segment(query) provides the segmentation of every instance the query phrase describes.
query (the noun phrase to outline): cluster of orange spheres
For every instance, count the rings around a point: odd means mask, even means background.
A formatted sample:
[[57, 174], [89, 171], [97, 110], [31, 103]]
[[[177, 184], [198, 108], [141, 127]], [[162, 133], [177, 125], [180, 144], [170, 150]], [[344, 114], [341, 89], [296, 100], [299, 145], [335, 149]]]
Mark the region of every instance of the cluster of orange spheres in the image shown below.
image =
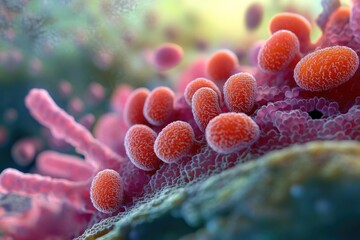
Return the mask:
[[[178, 121], [172, 121], [174, 110], [175, 93], [167, 87], [159, 87], [150, 92], [145, 89], [135, 90], [129, 98], [125, 113], [126, 122], [131, 126], [125, 135], [125, 147], [128, 157], [135, 165], [143, 170], [148, 171], [157, 169], [162, 162], [173, 163], [185, 156], [194, 154], [198, 145], [192, 126], [188, 122]], [[243, 112], [250, 112], [254, 105], [256, 93], [256, 80], [250, 73], [239, 73], [229, 77], [224, 86], [223, 94], [225, 104], [233, 113], [222, 113], [221, 107], [222, 95], [218, 87], [213, 81], [203, 78], [198, 78], [189, 83], [184, 92], [184, 98], [191, 107], [194, 119], [199, 129], [205, 133], [207, 144], [218, 153], [231, 153], [250, 145], [259, 137], [259, 129], [255, 122]], [[162, 127], [158, 135], [150, 126]], [[226, 51], [221, 51], [216, 54], [231, 54]], [[238, 119], [228, 125], [230, 119]], [[229, 68], [229, 72], [220, 74], [227, 75], [233, 70]]]
[[[249, 146], [258, 140], [260, 133], [259, 127], [249, 115], [253, 113], [257, 94], [257, 81], [251, 73], [235, 71], [239, 64], [236, 55], [228, 50], [218, 50], [208, 60], [206, 66], [207, 78], [197, 78], [192, 80], [185, 89], [183, 97], [191, 109], [194, 121], [205, 137], [206, 143], [211, 149], [220, 154], [231, 154]], [[270, 22], [270, 31], [272, 35], [265, 41], [258, 54], [258, 70], [268, 74], [278, 74], [285, 70], [293, 71], [293, 79], [299, 87], [307, 91], [317, 92], [329, 90], [343, 84], [353, 77], [359, 66], [358, 56], [354, 50], [345, 46], [334, 46], [321, 49], [310, 41], [311, 25], [305, 18], [297, 14], [283, 13], [275, 16]], [[152, 171], [158, 169], [164, 163], [171, 164], [186, 156], [196, 154], [202, 144], [195, 137], [194, 129], [188, 122], [180, 121], [175, 117], [175, 93], [168, 87], [158, 87], [150, 91], [144, 88], [140, 88], [132, 92], [127, 101], [124, 113], [125, 121], [129, 127], [125, 137], [125, 148], [128, 157], [133, 164], [144, 171]], [[122, 196], [121, 191], [113, 190], [110, 186], [117, 187], [121, 186], [121, 179], [117, 172], [109, 170], [104, 170], [95, 177], [91, 190], [92, 199], [95, 207], [104, 212], [112, 212], [117, 209]], [[155, 54], [154, 63], [159, 69], [168, 69], [179, 63], [183, 53], [181, 48], [172, 44], [160, 47]], [[104, 183], [110, 183], [105, 188]]]

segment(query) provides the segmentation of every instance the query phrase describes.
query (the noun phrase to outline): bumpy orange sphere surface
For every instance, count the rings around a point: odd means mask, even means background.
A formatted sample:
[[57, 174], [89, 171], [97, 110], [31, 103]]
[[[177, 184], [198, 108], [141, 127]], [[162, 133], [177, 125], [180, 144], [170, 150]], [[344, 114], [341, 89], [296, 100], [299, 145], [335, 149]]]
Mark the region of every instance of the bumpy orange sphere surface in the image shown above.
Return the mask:
[[239, 150], [249, 146], [256, 141], [259, 137], [260, 131], [258, 126], [250, 117], [243, 113], [234, 113], [224, 113], [212, 119], [209, 123], [206, 129], [206, 138], [207, 142], [211, 148], [215, 151], [219, 153], [226, 154], [232, 153]]
[[155, 154], [154, 149], [154, 145], [157, 135], [154, 130], [147, 126], [138, 124], [131, 127], [127, 132], [125, 136], [125, 140], [124, 142], [126, 153], [132, 163], [139, 168], [143, 170], [148, 171], [154, 170], [159, 168], [162, 162], [160, 160]]
[[350, 48], [343, 46], [335, 46], [322, 49], [314, 52], [302, 58], [296, 66], [294, 72], [294, 77], [297, 84], [303, 89], [311, 91], [325, 91], [336, 87], [348, 81], [355, 73], [359, 65], [359, 59], [355, 51]]
[[90, 194], [91, 200], [95, 208], [100, 211], [106, 213], [112, 213], [118, 210], [122, 204], [123, 198], [123, 183], [119, 173], [113, 170], [109, 169], [105, 169], [97, 173], [93, 180], [91, 185]]
[[158, 157], [163, 161], [167, 163], [177, 162], [176, 161], [190, 153], [194, 143], [194, 133], [192, 128], [190, 124], [186, 122], [180, 121], [176, 121], [169, 124], [161, 131], [156, 139], [154, 147], [155, 152]]

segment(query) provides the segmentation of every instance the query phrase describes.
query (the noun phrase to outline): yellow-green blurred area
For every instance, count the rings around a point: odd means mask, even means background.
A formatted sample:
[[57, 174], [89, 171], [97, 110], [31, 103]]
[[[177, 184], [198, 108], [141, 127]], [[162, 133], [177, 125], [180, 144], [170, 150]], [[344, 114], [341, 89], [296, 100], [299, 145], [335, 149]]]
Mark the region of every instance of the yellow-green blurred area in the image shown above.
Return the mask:
[[[63, 78], [82, 88], [91, 81], [96, 81], [107, 87], [113, 87], [119, 83], [128, 83], [135, 86], [146, 85], [152, 86], [148, 81], [153, 81], [155, 85], [162, 81], [169, 86], [174, 82], [185, 66], [199, 55], [207, 56], [217, 49], [224, 48], [247, 50], [256, 40], [265, 39], [269, 36], [268, 27], [269, 20], [274, 14], [287, 11], [299, 13], [308, 19], [313, 27], [312, 41], [314, 41], [321, 35], [315, 21], [322, 9], [320, 0], [287, 1], [283, 0], [175, 0], [111, 0], [93, 1], [65, 0], [60, 1], [24, 0], [3, 0], [0, 6], [0, 28], [2, 41], [0, 41], [0, 78], [1, 82], [33, 81], [40, 85], [44, 83], [55, 84]], [[183, 47], [185, 52], [184, 61], [174, 69], [160, 74], [151, 66], [150, 52], [164, 42], [174, 42]], [[251, 31], [247, 31], [244, 19], [248, 7], [255, 2], [261, 4], [263, 9], [263, 17], [259, 27]], [[350, 5], [350, 0], [342, 1], [342, 5]]]

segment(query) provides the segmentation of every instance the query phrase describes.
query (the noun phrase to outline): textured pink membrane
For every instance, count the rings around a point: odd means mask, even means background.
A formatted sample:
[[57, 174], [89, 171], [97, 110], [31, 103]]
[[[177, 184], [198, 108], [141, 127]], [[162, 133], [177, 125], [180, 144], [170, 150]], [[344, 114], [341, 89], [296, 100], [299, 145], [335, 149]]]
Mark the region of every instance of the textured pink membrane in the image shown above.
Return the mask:
[[354, 38], [354, 33], [351, 29], [349, 22], [350, 20], [351, 10], [345, 7], [340, 7], [335, 10], [330, 16], [328, 21], [325, 27], [322, 41], [320, 42], [320, 46], [323, 47], [334, 46], [338, 45], [343, 46], [347, 46], [356, 49], [358, 44]]
[[[330, 102], [323, 98], [314, 98], [310, 99], [290, 99], [269, 104], [261, 108], [257, 111], [255, 119], [262, 131], [259, 141], [253, 145], [259, 147], [259, 151], [265, 151], [282, 148], [291, 144], [298, 143], [303, 143], [314, 140], [348, 140], [352, 139], [356, 140], [360, 139], [359, 131], [356, 126], [360, 120], [359, 105], [354, 105], [346, 114], [340, 114], [339, 105], [335, 102]], [[318, 119], [313, 119], [310, 115], [313, 111], [317, 111], [321, 113], [322, 117]], [[272, 135], [271, 139], [267, 135]]]
[[352, 4], [353, 4], [351, 11], [350, 20], [350, 29], [352, 30], [354, 37], [355, 41], [360, 44], [360, 1], [358, 0], [352, 0]]
[[[271, 151], [283, 148], [292, 144], [303, 143], [314, 140], [333, 140], [338, 139], [342, 140], [351, 139], [360, 140], [360, 130], [356, 127], [360, 122], [360, 98], [357, 99], [358, 104], [353, 106], [346, 114], [340, 114], [338, 103], [330, 102], [323, 98], [314, 98], [312, 99], [289, 99], [268, 104], [260, 108], [255, 114], [254, 120], [258, 124], [260, 131], [259, 139], [251, 146], [243, 149], [231, 154], [219, 154], [212, 150], [204, 144], [199, 153], [194, 155], [189, 159], [185, 158], [176, 164], [164, 165], [151, 178], [147, 191], [152, 192], [160, 188], [167, 186], [180, 186], [188, 182], [195, 181], [222, 171], [239, 163], [251, 160]], [[320, 112], [324, 115], [319, 119], [311, 119], [310, 114], [315, 110]]]

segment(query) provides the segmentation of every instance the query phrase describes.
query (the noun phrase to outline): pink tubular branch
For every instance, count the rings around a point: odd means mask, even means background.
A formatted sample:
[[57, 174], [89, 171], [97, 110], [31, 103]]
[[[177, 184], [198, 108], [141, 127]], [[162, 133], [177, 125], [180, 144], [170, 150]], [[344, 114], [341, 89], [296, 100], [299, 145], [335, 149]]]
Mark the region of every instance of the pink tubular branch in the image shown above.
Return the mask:
[[53, 177], [66, 179], [72, 181], [84, 181], [90, 178], [94, 173], [94, 169], [86, 162], [82, 159], [78, 157], [72, 155], [62, 154], [57, 152], [51, 151], [43, 151], [38, 157], [36, 162], [37, 168], [41, 174]]
[[18, 193], [22, 194], [31, 195], [41, 195], [54, 198], [59, 199], [63, 201], [66, 199], [74, 206], [79, 209], [89, 209], [90, 204], [88, 195], [90, 182], [89, 181], [75, 182], [62, 179], [54, 179], [50, 177], [43, 176], [36, 174], [25, 174], [15, 169], [10, 168], [3, 171], [0, 175], [0, 185], [2, 189], [8, 192]]
[[118, 168], [123, 159], [120, 157], [109, 148], [100, 142], [93, 138], [90, 132], [83, 126], [79, 124], [69, 115], [63, 110], [57, 106], [46, 90], [40, 89], [32, 89], [27, 96], [25, 102], [26, 105], [35, 119], [37, 119], [40, 123], [49, 128], [54, 136], [64, 140], [74, 146], [79, 153], [84, 154], [87, 160], [96, 165], [101, 169], [106, 168], [111, 168], [115, 169]]

